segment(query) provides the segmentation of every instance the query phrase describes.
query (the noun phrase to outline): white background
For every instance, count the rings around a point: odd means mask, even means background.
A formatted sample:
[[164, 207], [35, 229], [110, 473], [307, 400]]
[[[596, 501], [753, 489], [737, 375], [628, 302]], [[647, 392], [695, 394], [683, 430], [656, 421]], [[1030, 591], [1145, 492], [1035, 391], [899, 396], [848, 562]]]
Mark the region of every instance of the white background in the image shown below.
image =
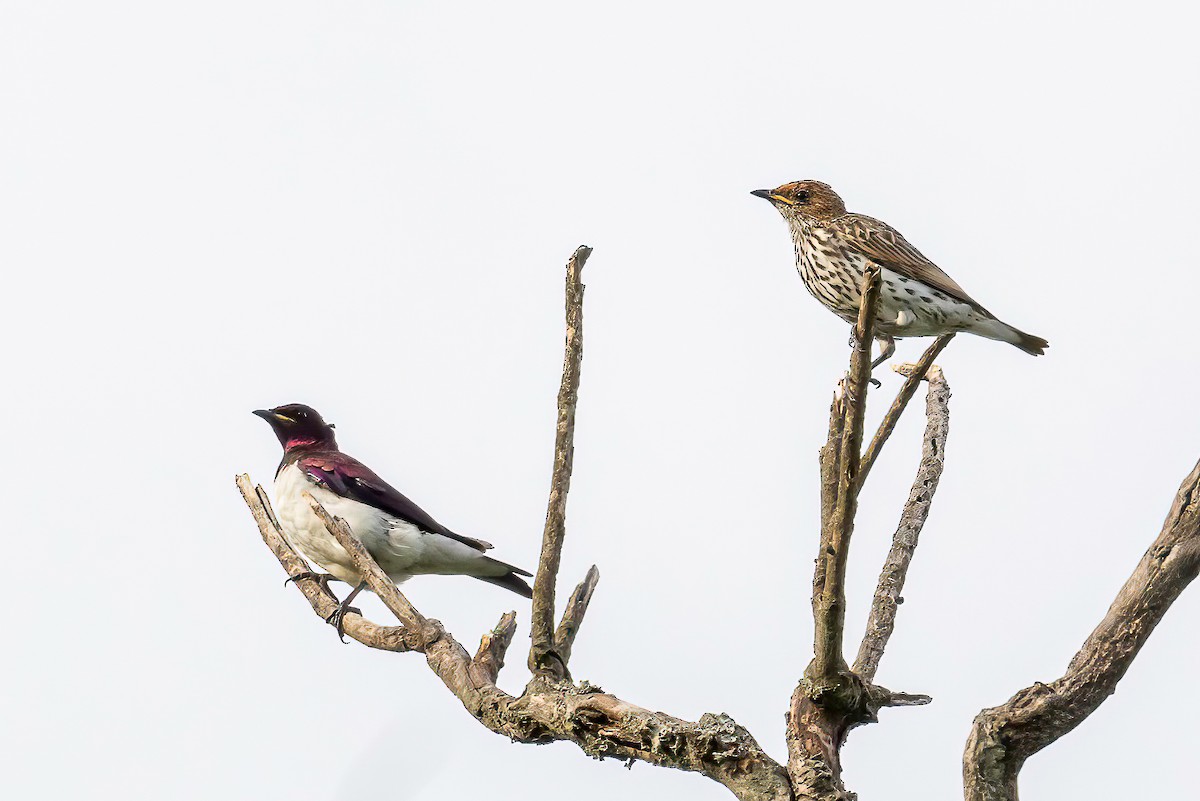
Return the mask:
[[[417, 657], [342, 645], [283, 581], [232, 484], [236, 472], [269, 483], [280, 449], [253, 408], [306, 401], [337, 423], [341, 443], [454, 529], [496, 542], [498, 557], [535, 565], [548, 482], [562, 339], [562, 263], [580, 242], [597, 248], [587, 269], [586, 352], [563, 583], [571, 586], [594, 561], [603, 575], [572, 665], [576, 673], [634, 702], [684, 717], [728, 711], [781, 760], [786, 701], [811, 652], [808, 598], [817, 524], [817, 459], [831, 391], [846, 362], [846, 326], [804, 293], [783, 220], [750, 190], [808, 176], [831, 182], [852, 209], [888, 220], [999, 316], [1052, 342], [1038, 360], [1006, 345], [961, 335], [940, 360], [954, 389], [948, 464], [879, 681], [936, 698], [929, 708], [884, 711], [881, 723], [853, 733], [844, 753], [847, 784], [865, 799], [956, 798], [962, 748], [973, 714], [1034, 681], [1057, 677], [1155, 535], [1180, 480], [1200, 454], [1196, 358], [1197, 21], [1185, 4], [1010, 3], [992, 10], [957, 3], [841, 4], [266, 2], [7, 2], [0, 5], [0, 264], [3, 270], [6, 619], [0, 723], [6, 794], [24, 799], [445, 799], [477, 794], [521, 801], [571, 785], [571, 798], [722, 799], [726, 790], [698, 776], [584, 758], [573, 745], [516, 746], [476, 725]], [[1113, 697], [1077, 731], [1032, 760], [1022, 774], [1023, 797], [1109, 799], [1193, 796], [1197, 701], [1177, 683], [1197, 669], [1200, 589], [1177, 602]], [[850, 648], [917, 461], [920, 401], [868, 483], [850, 567]], [[469, 646], [514, 605], [522, 625], [501, 684], [521, 688], [529, 604], [481, 582], [433, 576], [406, 584], [408, 596]], [[926, 343], [906, 341], [897, 359], [913, 360]]]

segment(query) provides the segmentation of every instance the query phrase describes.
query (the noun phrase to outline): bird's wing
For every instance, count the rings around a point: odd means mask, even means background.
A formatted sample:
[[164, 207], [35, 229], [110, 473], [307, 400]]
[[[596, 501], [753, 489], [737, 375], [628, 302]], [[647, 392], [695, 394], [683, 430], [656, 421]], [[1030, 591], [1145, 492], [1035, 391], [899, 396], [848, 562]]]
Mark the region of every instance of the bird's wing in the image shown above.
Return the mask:
[[882, 267], [898, 274], [921, 282], [960, 300], [978, 307], [978, 303], [973, 299], [948, 275], [913, 246], [895, 229], [883, 222], [864, 215], [848, 214], [833, 220], [829, 226], [848, 246]]
[[489, 550], [493, 545], [484, 541], [458, 534], [437, 523], [430, 515], [360, 462], [342, 453], [326, 455], [309, 455], [298, 460], [298, 466], [310, 479], [340, 496], [351, 499], [382, 510], [395, 517], [410, 523], [422, 530], [448, 537], [481, 551]]

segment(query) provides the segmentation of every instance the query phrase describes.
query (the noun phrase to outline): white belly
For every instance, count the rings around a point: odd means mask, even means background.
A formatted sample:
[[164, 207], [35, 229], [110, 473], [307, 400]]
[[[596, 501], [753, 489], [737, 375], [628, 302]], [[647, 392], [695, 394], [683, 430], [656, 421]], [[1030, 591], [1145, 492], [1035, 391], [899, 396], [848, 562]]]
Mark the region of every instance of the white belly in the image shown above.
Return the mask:
[[475, 549], [456, 540], [420, 530], [416, 526], [363, 503], [341, 497], [309, 479], [297, 465], [291, 464], [281, 471], [275, 481], [276, 513], [289, 543], [306, 558], [341, 580], [355, 585], [361, 580], [348, 554], [328, 532], [302, 493], [308, 492], [332, 515], [343, 519], [383, 569], [398, 584], [415, 574], [504, 575], [508, 570]]

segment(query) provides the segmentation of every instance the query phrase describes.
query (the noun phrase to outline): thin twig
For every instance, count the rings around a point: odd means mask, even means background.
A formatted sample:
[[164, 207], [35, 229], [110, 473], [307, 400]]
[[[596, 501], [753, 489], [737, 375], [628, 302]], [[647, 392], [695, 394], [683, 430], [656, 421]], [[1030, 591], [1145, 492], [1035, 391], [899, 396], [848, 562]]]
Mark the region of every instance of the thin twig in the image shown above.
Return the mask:
[[894, 626], [906, 575], [944, 468], [945, 446], [948, 434], [950, 389], [939, 367], [929, 367], [926, 409], [927, 421], [920, 464], [893, 538], [892, 545], [880, 574], [865, 634], [852, 670], [867, 682], [873, 680]]
[[860, 491], [884, 444], [893, 432], [903, 412], [915, 393], [918, 386], [937, 357], [953, 338], [956, 334], [950, 333], [938, 337], [926, 350], [907, 376], [891, 406], [886, 413], [876, 433], [865, 450], [860, 464], [857, 482]]
[[554, 637], [555, 613], [555, 584], [560, 565], [565, 529], [566, 506], [573, 463], [573, 439], [581, 369], [583, 340], [582, 313], [584, 286], [581, 280], [581, 272], [592, 251], [588, 246], [579, 246], [571, 257], [566, 268], [566, 332], [563, 370], [557, 404], [557, 424], [552, 479], [540, 557], [533, 587], [531, 643], [528, 668], [536, 675], [548, 675], [561, 680], [568, 675], [566, 661], [555, 649]]
[[[310, 571], [309, 567], [287, 542], [279, 527], [264, 490], [252, 483], [247, 474], [237, 476], [237, 485], [257, 524], [264, 542], [276, 557], [289, 577], [295, 578]], [[420, 648], [422, 644], [417, 633], [398, 626], [380, 626], [355, 615], [348, 615], [344, 622], [345, 633], [353, 639], [369, 647], [381, 650], [403, 652]], [[327, 620], [338, 607], [337, 599], [323, 589], [315, 580], [300, 578], [294, 582], [319, 617]]]
[[583, 581], [578, 584], [569, 599], [555, 634], [555, 649], [565, 665], [569, 663], [573, 644], [581, 626], [600, 576], [598, 568], [594, 564], [588, 570]]
[[812, 676], [830, 679], [846, 668], [843, 652], [845, 605], [845, 579], [849, 547], [857, 506], [857, 483], [866, 400], [871, 369], [871, 348], [881, 283], [879, 268], [864, 270], [858, 319], [854, 331], [855, 345], [852, 351], [849, 374], [846, 379], [843, 401], [845, 412], [844, 428], [840, 440], [837, 495], [827, 527], [823, 529], [817, 571], [823, 578], [820, 596], [814, 597], [814, 658], [811, 668]]
[[1068, 665], [1065, 675], [1049, 684], [1037, 683], [1018, 692], [1006, 704], [981, 711], [975, 720], [964, 753], [964, 787], [966, 801], [1016, 801], [1018, 773], [1028, 758], [1074, 729], [1116, 691], [1116, 686], [1171, 605], [1200, 571], [1200, 462], [1180, 485], [1161, 532], [1119, 592], [1106, 615]]
[[356, 570], [371, 590], [400, 621], [405, 627], [417, 632], [426, 632], [430, 622], [409, 602], [353, 533], [345, 521], [332, 515], [309, 493], [305, 492], [304, 496], [327, 530], [350, 556]]

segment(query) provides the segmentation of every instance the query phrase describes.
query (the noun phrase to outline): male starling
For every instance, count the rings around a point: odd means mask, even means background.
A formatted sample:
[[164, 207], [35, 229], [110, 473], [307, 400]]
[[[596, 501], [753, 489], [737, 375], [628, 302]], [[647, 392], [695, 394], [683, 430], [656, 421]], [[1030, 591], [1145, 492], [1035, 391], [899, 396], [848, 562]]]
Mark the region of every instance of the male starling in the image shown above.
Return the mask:
[[1049, 342], [1005, 324], [971, 298], [955, 281], [906, 241], [900, 233], [883, 222], [864, 215], [848, 213], [842, 199], [826, 184], [809, 179], [784, 184], [773, 190], [756, 190], [750, 194], [770, 200], [789, 224], [795, 247], [797, 268], [809, 293], [852, 326], [856, 321], [861, 298], [860, 289], [865, 267], [869, 263], [880, 267], [882, 284], [875, 322], [875, 337], [882, 342], [882, 355], [872, 363], [874, 367], [891, 356], [895, 349], [894, 337], [931, 336], [963, 331], [1012, 344], [1031, 355], [1042, 355]]
[[531, 598], [532, 590], [520, 576], [531, 576], [528, 572], [483, 555], [492, 545], [448, 530], [359, 461], [339, 451], [332, 427], [313, 409], [299, 403], [253, 412], [268, 421], [285, 450], [275, 478], [276, 514], [289, 543], [311, 561], [328, 571], [330, 576], [315, 576], [327, 583], [332, 576], [355, 587], [330, 619], [341, 635], [343, 618], [352, 600], [366, 585], [347, 554], [313, 511], [303, 492], [315, 498], [330, 514], [343, 519], [382, 569], [398, 584], [417, 574], [468, 575]]

